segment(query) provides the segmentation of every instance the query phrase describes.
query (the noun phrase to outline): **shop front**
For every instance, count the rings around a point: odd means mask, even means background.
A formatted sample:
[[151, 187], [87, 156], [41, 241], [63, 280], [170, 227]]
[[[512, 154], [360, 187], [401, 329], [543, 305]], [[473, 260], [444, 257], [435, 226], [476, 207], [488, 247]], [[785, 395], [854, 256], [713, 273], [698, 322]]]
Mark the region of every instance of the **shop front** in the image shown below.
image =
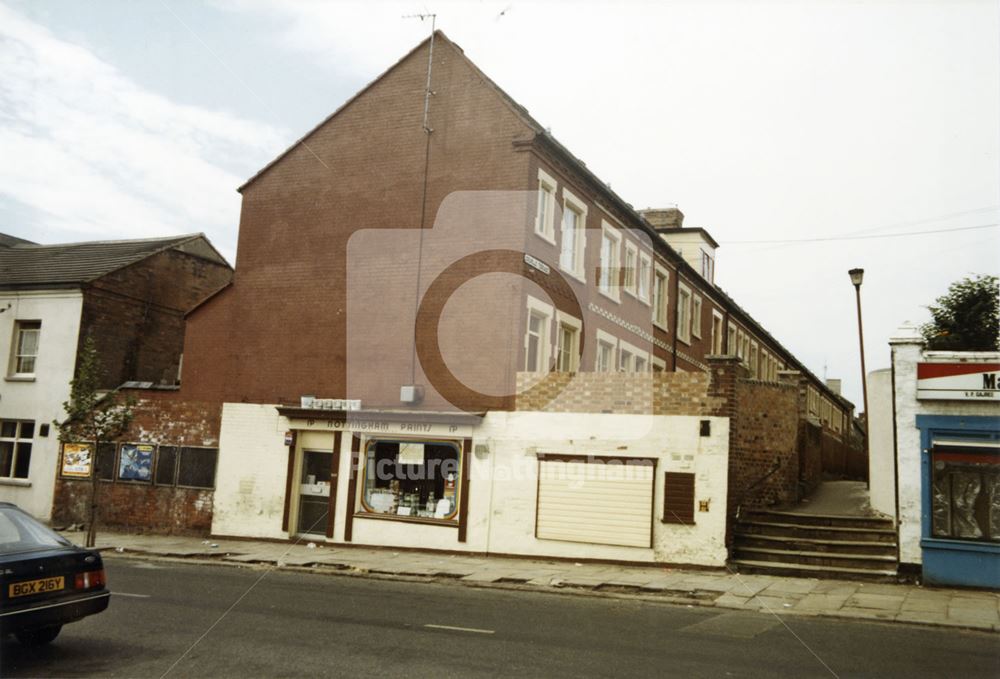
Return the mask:
[[916, 421], [921, 437], [922, 463], [922, 550], [924, 579], [927, 583], [1000, 588], [1000, 418], [991, 417], [918, 415]]
[[313, 409], [279, 408], [279, 413], [287, 424], [285, 439], [288, 455], [282, 529], [288, 536], [370, 544], [394, 544], [383, 540], [403, 529], [431, 534], [430, 543], [442, 547], [466, 542], [471, 436], [481, 417], [460, 413], [423, 413], [391, 411], [317, 411]]
[[725, 544], [729, 420], [715, 417], [515, 412], [491, 412], [484, 415], [383, 410], [335, 411], [257, 404], [225, 404], [222, 413], [218, 480], [211, 533], [219, 537], [243, 537], [334, 544], [549, 558], [723, 566], [727, 555]]

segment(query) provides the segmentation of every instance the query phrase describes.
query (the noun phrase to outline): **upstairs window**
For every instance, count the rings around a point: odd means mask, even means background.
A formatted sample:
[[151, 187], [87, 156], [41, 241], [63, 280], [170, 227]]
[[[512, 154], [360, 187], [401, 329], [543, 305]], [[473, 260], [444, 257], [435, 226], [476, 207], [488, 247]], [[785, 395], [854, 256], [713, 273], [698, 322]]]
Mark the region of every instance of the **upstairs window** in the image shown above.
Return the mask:
[[703, 250], [701, 252], [701, 274], [708, 282], [713, 282], [714, 272], [714, 262], [712, 256]]
[[626, 292], [634, 296], [637, 295], [637, 274], [638, 248], [632, 243], [626, 240], [625, 247], [623, 274], [623, 286]]
[[602, 226], [602, 234], [600, 254], [600, 262], [598, 276], [598, 288], [602, 293], [615, 301], [619, 301], [621, 236], [605, 222]]
[[9, 478], [28, 479], [35, 425], [34, 421], [24, 421], [2, 420], [0, 424], [0, 478]]
[[657, 265], [654, 273], [653, 294], [653, 312], [652, 319], [654, 324], [664, 330], [667, 330], [668, 301], [668, 272]]
[[637, 275], [637, 289], [638, 297], [642, 302], [650, 303], [650, 274], [652, 266], [652, 262], [650, 257], [644, 253], [640, 253]]
[[584, 266], [586, 206], [563, 188], [564, 204], [561, 235], [560, 260], [560, 267], [582, 282], [586, 282]]
[[556, 181], [541, 169], [539, 169], [538, 198], [535, 226], [535, 233], [550, 243], [555, 244], [555, 201]]
[[711, 351], [713, 355], [722, 355], [723, 349], [722, 345], [723, 341], [723, 317], [716, 312], [713, 311], [711, 335]]
[[685, 342], [690, 343], [691, 337], [691, 310], [692, 296], [689, 288], [681, 284], [678, 288], [677, 327], [677, 338]]
[[694, 295], [692, 301], [692, 323], [691, 330], [693, 337], [702, 338], [702, 298], [698, 295]]
[[735, 355], [738, 347], [737, 331], [736, 328], [730, 325], [727, 332], [727, 354], [731, 356]]
[[14, 351], [11, 358], [10, 371], [13, 375], [34, 375], [36, 368], [36, 362], [38, 355], [41, 321], [15, 321]]

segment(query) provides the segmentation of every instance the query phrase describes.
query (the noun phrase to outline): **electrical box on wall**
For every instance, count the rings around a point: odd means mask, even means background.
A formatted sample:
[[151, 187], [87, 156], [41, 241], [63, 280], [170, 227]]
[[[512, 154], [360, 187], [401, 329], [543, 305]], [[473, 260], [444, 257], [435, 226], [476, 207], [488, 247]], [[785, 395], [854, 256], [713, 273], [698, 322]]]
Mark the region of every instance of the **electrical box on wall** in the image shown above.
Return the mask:
[[400, 402], [407, 404], [415, 404], [420, 402], [423, 397], [423, 386], [419, 385], [405, 385], [400, 387]]

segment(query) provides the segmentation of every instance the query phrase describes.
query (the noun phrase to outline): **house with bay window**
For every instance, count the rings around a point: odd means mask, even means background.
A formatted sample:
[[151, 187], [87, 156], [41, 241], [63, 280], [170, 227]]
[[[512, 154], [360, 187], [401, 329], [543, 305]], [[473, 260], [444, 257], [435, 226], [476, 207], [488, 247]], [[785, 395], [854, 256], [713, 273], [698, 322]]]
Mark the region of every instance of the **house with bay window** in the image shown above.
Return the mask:
[[176, 383], [180, 368], [184, 312], [228, 282], [233, 270], [202, 234], [163, 238], [46, 245], [0, 234], [0, 355], [7, 361], [0, 393], [0, 500], [13, 502], [42, 520], [48, 520], [53, 506], [53, 492], [61, 451], [54, 422], [64, 418], [63, 403], [69, 399], [70, 385], [78, 367], [79, 349], [86, 336], [94, 338], [101, 361], [100, 387], [111, 390], [130, 380], [152, 383]]
[[[852, 405], [824, 384], [714, 283], [717, 244], [704, 229], [687, 229], [679, 209], [635, 211], [470, 61], [461, 49], [438, 30], [243, 185], [237, 271], [232, 282], [186, 316], [183, 380], [172, 401], [218, 405], [218, 464], [211, 519], [212, 534], [444, 550], [656, 563], [724, 564], [728, 556], [727, 533], [733, 502], [794, 502], [803, 487], [796, 448], [800, 423], [811, 416], [801, 401], [810, 388], [830, 405], [829, 417], [814, 422], [834, 444], [845, 445]], [[786, 461], [780, 473], [766, 475], [777, 455]], [[751, 418], [763, 402], [772, 412]]]

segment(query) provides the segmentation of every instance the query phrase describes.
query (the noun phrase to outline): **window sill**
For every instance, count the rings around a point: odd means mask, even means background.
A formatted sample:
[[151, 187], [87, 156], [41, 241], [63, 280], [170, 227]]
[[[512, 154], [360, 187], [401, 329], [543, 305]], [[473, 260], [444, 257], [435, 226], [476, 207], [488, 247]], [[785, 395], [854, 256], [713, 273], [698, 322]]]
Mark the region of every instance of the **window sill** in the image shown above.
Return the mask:
[[6, 382], [35, 382], [36, 380], [35, 375], [9, 375], [4, 378]]
[[396, 514], [384, 514], [361, 512], [356, 512], [353, 518], [368, 519], [372, 519], [386, 521], [395, 521], [407, 523], [414, 523], [456, 528], [460, 525], [457, 519], [441, 519], [422, 517], [405, 516]]
[[31, 481], [27, 479], [13, 478], [0, 478], [0, 486], [29, 487], [33, 486], [32, 485]]
[[532, 233], [540, 239], [553, 246], [557, 245], [554, 234], [550, 235], [540, 232], [537, 229]]
[[639, 295], [636, 295], [636, 299], [643, 304], [647, 306], [651, 306], [651, 301], [648, 297], [643, 297]]
[[686, 345], [690, 346], [691, 344], [691, 338], [689, 337], [686, 338], [682, 336], [678, 335], [677, 339]]
[[598, 292], [603, 296], [616, 303], [616, 304], [620, 304], [621, 302], [620, 296], [616, 296], [611, 292], [604, 289], [598, 286]]
[[661, 330], [666, 333], [669, 333], [669, 330], [667, 326], [660, 323], [654, 320], [653, 319], [652, 324], [655, 328], [656, 328]]

